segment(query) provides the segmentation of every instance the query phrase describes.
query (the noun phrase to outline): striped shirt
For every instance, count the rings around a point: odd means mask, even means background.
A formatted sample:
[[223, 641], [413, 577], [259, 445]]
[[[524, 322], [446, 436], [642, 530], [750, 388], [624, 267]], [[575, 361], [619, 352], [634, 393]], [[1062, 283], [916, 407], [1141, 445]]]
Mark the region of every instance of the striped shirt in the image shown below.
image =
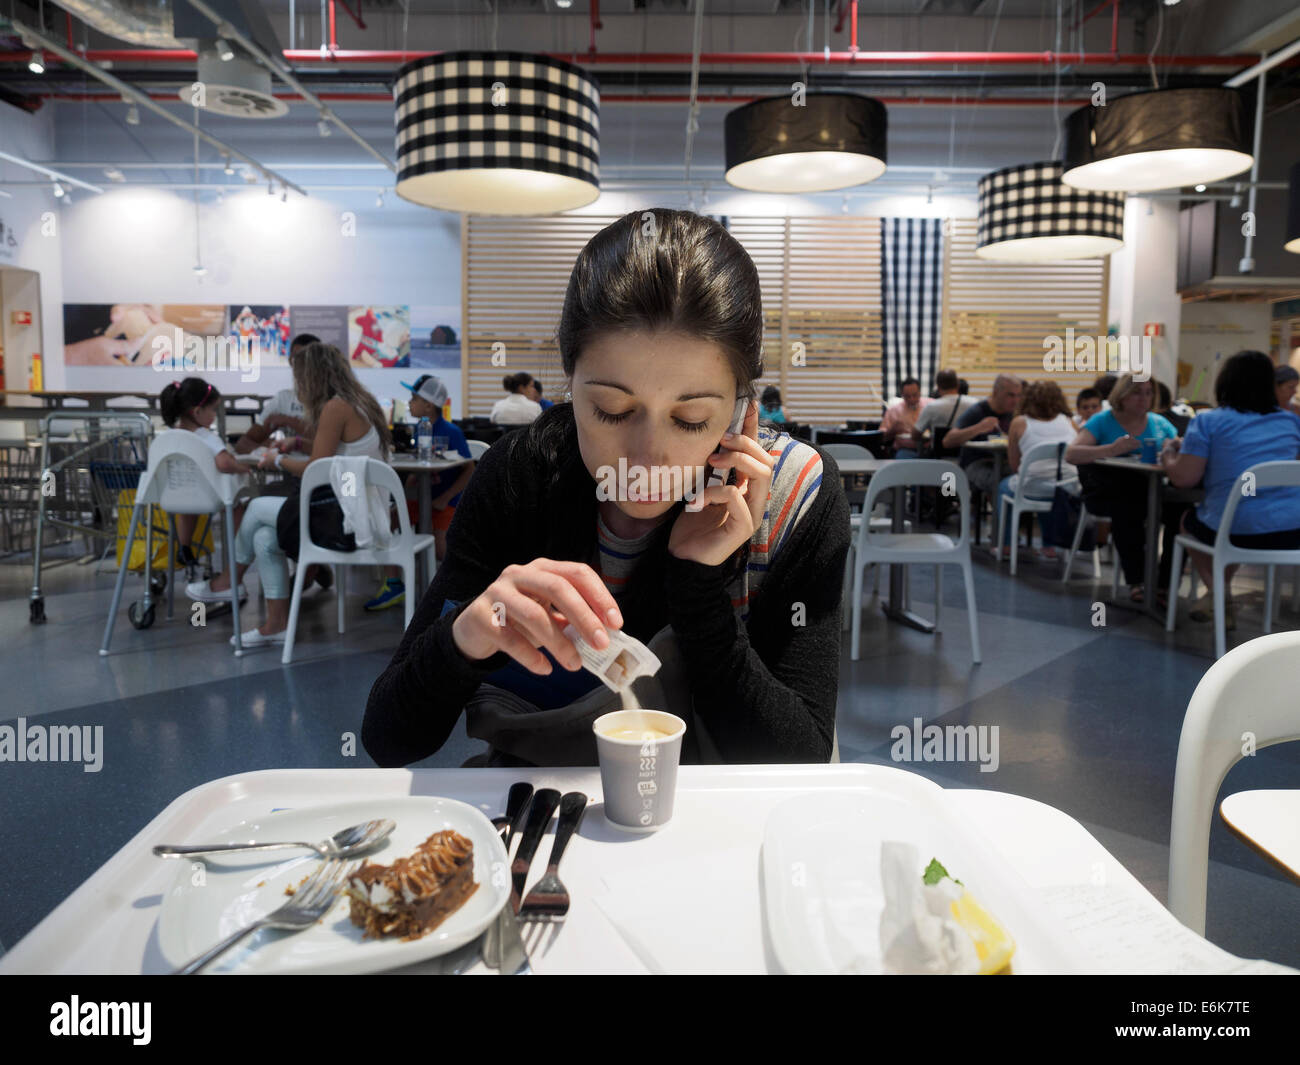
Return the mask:
[[[733, 607], [742, 621], [748, 619], [750, 603], [757, 595], [764, 576], [773, 564], [782, 546], [787, 543], [798, 524], [811, 509], [822, 482], [822, 462], [819, 454], [809, 445], [774, 427], [759, 424], [758, 443], [776, 460], [767, 505], [761, 522], [750, 542], [750, 553], [747, 568], [728, 588]], [[594, 568], [600, 572], [609, 591], [617, 598], [654, 533], [654, 529], [633, 540], [614, 535], [599, 515], [597, 521], [597, 545]]]

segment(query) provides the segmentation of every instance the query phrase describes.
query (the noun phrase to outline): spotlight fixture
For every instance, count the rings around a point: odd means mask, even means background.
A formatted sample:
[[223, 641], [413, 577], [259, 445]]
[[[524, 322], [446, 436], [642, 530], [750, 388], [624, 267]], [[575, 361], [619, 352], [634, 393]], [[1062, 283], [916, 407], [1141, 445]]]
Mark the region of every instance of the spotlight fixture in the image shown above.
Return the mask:
[[1197, 184], [1195, 187], [1195, 191], [1199, 193], [1205, 192], [1207, 187], [1205, 184]]
[[329, 137], [332, 131], [330, 124], [323, 116], [318, 122], [318, 128], [319, 134], [322, 138]]
[[380, 208], [384, 208], [384, 195], [382, 190], [377, 194], [376, 203], [376, 207]]
[[125, 181], [124, 175], [120, 169], [115, 167], [108, 167], [103, 170], [104, 176], [114, 182], [120, 183]]
[[66, 191], [61, 184], [57, 180], [53, 182], [53, 193], [56, 198], [62, 198], [66, 195]]
[[126, 123], [132, 126], [136, 126], [140, 124], [140, 116], [138, 107], [133, 103], [128, 106], [126, 114]]
[[268, 182], [267, 191], [269, 196], [274, 196], [275, 186], [274, 182]]
[[572, 0], [555, 0], [556, 7], [562, 9], [569, 9], [572, 5]]
[[207, 273], [207, 269], [202, 264], [196, 263], [192, 269], [197, 278], [201, 278]]
[[220, 59], [224, 62], [228, 62], [234, 59], [234, 51], [228, 41], [221, 37], [217, 37], [215, 41], [215, 49]]
[[287, 187], [282, 186], [281, 188], [280, 199], [282, 203], [287, 202]]
[[38, 49], [33, 52], [28, 64], [29, 70], [33, 73], [39, 75], [45, 73], [45, 67], [43, 59], [43, 53]]
[[226, 175], [233, 175], [235, 172], [231, 157], [226, 154], [223, 170]]

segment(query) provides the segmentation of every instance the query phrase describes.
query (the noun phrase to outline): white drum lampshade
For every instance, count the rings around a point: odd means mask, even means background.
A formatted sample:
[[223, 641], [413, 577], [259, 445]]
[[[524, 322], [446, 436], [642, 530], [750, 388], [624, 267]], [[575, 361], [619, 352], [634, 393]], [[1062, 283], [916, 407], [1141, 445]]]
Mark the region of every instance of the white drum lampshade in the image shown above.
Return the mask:
[[1289, 252], [1300, 254], [1300, 161], [1291, 168], [1289, 182], [1288, 207], [1285, 249]]
[[978, 185], [978, 222], [976, 255], [984, 259], [1017, 262], [1091, 258], [1109, 254], [1123, 246], [1124, 199], [1123, 194], [1084, 192], [1062, 184], [1060, 162], [1044, 162], [1008, 167], [983, 176]]
[[787, 95], [759, 99], [727, 113], [725, 120], [725, 180], [735, 187], [753, 191], [795, 193], [828, 191], [862, 184], [878, 178], [886, 169], [887, 111], [882, 103], [869, 97], [846, 93], [807, 93], [799, 106]]
[[1098, 191], [1142, 192], [1177, 188], [1218, 181], [1248, 169], [1254, 161], [1247, 138], [1246, 105], [1243, 97], [1235, 88], [1211, 87], [1145, 91], [1112, 99], [1104, 106], [1084, 106], [1065, 119], [1065, 183], [1076, 188]]
[[587, 205], [599, 197], [599, 89], [593, 78], [573, 64], [539, 55], [503, 52], [450, 52], [418, 59], [400, 68], [394, 90], [396, 110], [397, 194], [410, 202], [451, 211], [503, 215], [549, 214]]

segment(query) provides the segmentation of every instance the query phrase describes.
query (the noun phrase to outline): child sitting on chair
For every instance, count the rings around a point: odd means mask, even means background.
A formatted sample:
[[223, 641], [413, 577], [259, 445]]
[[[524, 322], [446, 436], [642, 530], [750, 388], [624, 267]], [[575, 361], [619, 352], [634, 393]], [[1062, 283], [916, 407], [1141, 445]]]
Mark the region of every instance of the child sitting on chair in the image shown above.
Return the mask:
[[[222, 473], [239, 474], [243, 469], [217, 433], [212, 430], [221, 396], [217, 388], [198, 377], [188, 377], [178, 382], [169, 383], [160, 394], [160, 409], [166, 426], [193, 432], [213, 453], [217, 470]], [[174, 516], [178, 543], [178, 560], [185, 565], [195, 565], [197, 559], [192, 542], [198, 515], [178, 514]], [[234, 527], [238, 529], [244, 509], [242, 505], [233, 509]], [[240, 598], [246, 597], [241, 587]]]

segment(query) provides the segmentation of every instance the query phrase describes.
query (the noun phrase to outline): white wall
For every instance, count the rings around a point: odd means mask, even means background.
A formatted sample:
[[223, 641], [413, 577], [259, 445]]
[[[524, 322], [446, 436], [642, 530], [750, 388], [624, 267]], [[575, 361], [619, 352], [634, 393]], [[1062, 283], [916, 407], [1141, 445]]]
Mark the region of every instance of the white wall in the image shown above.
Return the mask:
[[[26, 295], [20, 308], [33, 310], [33, 326], [25, 328], [26, 339], [13, 354], [18, 355], [25, 349], [42, 353], [45, 388], [62, 388], [62, 287], [59, 218], [51, 187], [10, 187], [10, 198], [0, 197], [0, 219], [6, 228], [0, 238], [0, 267], [18, 267], [40, 274], [40, 306], [27, 306]], [[54, 155], [53, 109], [48, 107], [30, 115], [6, 104], [0, 104], [0, 144], [7, 153], [34, 161], [46, 161]], [[27, 390], [29, 369], [6, 356], [6, 389]], [[25, 182], [40, 179], [38, 173], [0, 159], [0, 173], [9, 180]], [[11, 233], [17, 244], [9, 244]]]
[[1129, 196], [1125, 203], [1124, 247], [1111, 255], [1108, 312], [1109, 324], [1117, 325], [1119, 336], [1142, 336], [1146, 323], [1162, 323], [1165, 337], [1153, 341], [1153, 375], [1173, 389], [1180, 347], [1181, 299], [1177, 291], [1178, 202]]
[[[459, 216], [410, 206], [389, 195], [383, 208], [376, 207], [373, 191], [288, 196], [286, 203], [259, 187], [227, 194], [221, 202], [206, 192], [198, 210], [198, 256], [208, 273], [196, 276], [195, 209], [191, 193], [109, 187], [103, 195], [82, 194], [61, 214], [64, 275], [63, 300], [70, 303], [150, 302], [157, 303], [407, 304], [416, 307], [444, 307], [455, 313], [459, 330], [460, 283]], [[172, 374], [161, 375], [150, 366], [70, 368], [71, 388], [157, 391]], [[238, 373], [206, 374], [222, 391], [267, 394], [291, 385], [288, 368], [266, 367], [255, 384], [242, 381]], [[362, 370], [357, 375], [380, 398], [408, 395], [398, 382], [413, 379], [422, 369]], [[460, 372], [437, 370], [453, 397], [453, 413], [459, 417]]]

